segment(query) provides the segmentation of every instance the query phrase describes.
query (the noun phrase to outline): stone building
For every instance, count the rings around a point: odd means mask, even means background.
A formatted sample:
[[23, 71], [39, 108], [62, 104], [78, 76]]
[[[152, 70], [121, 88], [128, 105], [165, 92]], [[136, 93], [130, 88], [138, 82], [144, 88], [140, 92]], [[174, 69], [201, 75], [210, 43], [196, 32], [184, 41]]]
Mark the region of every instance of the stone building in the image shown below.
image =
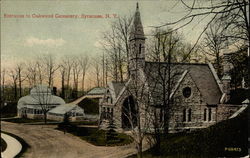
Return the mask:
[[128, 80], [124, 82], [110, 82], [107, 87], [103, 100], [100, 106], [100, 128], [106, 128], [109, 120], [113, 119], [117, 129], [121, 130], [135, 128], [140, 120], [141, 127], [145, 130], [153, 130], [155, 120], [160, 125], [164, 120], [168, 120], [170, 132], [176, 132], [185, 130], [189, 130], [201, 128], [205, 128], [220, 121], [228, 118], [238, 111], [243, 109], [241, 105], [236, 105], [224, 104], [230, 99], [229, 95], [230, 89], [230, 77], [229, 72], [231, 65], [229, 64], [227, 54], [224, 55], [224, 75], [222, 80], [219, 79], [212, 65], [210, 64], [186, 63], [151, 62], [145, 61], [145, 37], [141, 20], [138, 3], [137, 5], [132, 28], [129, 40], [130, 44], [130, 51], [128, 64], [129, 70]]

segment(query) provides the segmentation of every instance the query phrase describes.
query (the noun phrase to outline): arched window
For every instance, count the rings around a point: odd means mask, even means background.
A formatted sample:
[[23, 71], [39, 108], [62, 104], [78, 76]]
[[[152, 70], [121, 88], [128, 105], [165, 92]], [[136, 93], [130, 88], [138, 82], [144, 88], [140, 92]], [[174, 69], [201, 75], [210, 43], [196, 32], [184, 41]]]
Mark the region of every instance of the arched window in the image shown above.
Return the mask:
[[190, 108], [188, 111], [188, 122], [192, 122], [191, 121], [192, 112]]
[[141, 54], [141, 50], [142, 46], [143, 45], [139, 44], [139, 54]]
[[205, 107], [204, 112], [204, 121], [208, 120], [207, 119], [207, 109]]
[[185, 98], [189, 98], [191, 95], [191, 88], [189, 87], [185, 87], [183, 90], [183, 95]]
[[186, 119], [186, 109], [183, 109], [183, 122], [184, 122], [188, 121]]
[[111, 103], [111, 98], [109, 97], [107, 97], [107, 102], [110, 103]]
[[212, 110], [213, 109], [209, 108], [208, 121], [211, 121], [212, 119]]

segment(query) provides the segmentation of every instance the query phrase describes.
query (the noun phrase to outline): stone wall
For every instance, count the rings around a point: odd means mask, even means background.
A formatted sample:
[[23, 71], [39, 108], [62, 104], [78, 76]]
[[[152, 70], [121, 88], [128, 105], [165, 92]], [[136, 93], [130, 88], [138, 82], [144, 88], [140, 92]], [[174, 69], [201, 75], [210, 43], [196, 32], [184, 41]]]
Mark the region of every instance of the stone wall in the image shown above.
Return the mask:
[[216, 110], [217, 110], [216, 113], [217, 113], [216, 116], [217, 116], [216, 118], [216, 122], [219, 122], [227, 119], [231, 116], [238, 110], [241, 108], [241, 105], [237, 105], [225, 104], [219, 104]]
[[[216, 107], [208, 107], [203, 99], [201, 94], [195, 83], [189, 73], [187, 73], [183, 80], [174, 94], [173, 103], [171, 107], [170, 127], [169, 127], [172, 132], [184, 130], [188, 129], [192, 129], [208, 127], [216, 122]], [[191, 90], [191, 94], [189, 97], [185, 97], [183, 93], [183, 92], [186, 87], [189, 87]], [[211, 119], [208, 119], [208, 114], [209, 108], [211, 111]], [[203, 118], [206, 117], [206, 119]]]

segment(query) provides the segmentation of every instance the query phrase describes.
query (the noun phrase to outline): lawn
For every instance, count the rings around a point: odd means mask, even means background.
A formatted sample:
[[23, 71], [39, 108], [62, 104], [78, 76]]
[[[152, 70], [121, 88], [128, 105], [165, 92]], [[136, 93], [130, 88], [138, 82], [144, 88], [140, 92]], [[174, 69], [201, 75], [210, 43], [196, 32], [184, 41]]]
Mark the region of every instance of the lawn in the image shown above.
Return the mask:
[[133, 141], [131, 137], [125, 134], [121, 133], [116, 133], [117, 137], [113, 140], [109, 140], [105, 138], [107, 138], [107, 134], [106, 131], [102, 130], [98, 130], [98, 128], [92, 127], [79, 127], [75, 125], [64, 125], [60, 124], [59, 126], [58, 124], [58, 130], [64, 131], [68, 133], [70, 133], [81, 138], [82, 139], [94, 145], [99, 146], [119, 146], [129, 144]]
[[2, 152], [6, 149], [7, 145], [5, 141], [1, 138], [1, 152]]
[[[195, 131], [188, 133], [184, 133], [169, 134], [168, 137], [162, 137], [161, 148], [154, 147], [143, 153], [144, 158], [203, 158], [228, 157], [241, 157], [247, 155], [248, 151], [247, 150], [248, 144], [247, 140], [248, 136], [248, 124], [247, 109], [241, 115], [235, 118], [228, 120], [223, 121], [219, 123], [208, 128]], [[134, 155], [129, 158], [135, 158], [136, 156]]]
[[30, 148], [30, 145], [25, 142], [26, 141], [21, 138], [11, 133], [3, 131], [0, 132], [3, 133], [4, 133], [15, 138], [16, 139], [21, 143], [22, 147], [22, 149], [18, 155], [15, 156], [18, 157], [22, 157], [22, 154], [27, 151], [28, 148]]
[[[3, 121], [15, 123], [39, 123], [39, 122], [43, 123], [45, 121], [42, 119], [36, 119], [22, 118], [10, 118], [8, 119], [4, 119]], [[47, 123], [54, 122], [56, 121], [51, 120], [47, 120]]]

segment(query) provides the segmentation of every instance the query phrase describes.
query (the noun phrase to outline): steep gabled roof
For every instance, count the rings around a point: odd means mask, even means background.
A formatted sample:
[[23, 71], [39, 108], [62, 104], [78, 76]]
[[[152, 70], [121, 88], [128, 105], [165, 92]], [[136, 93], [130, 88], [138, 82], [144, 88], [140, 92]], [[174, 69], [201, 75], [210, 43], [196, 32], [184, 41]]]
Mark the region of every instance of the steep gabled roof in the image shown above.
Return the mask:
[[109, 83], [108, 82], [109, 89], [111, 94], [114, 99], [116, 99], [118, 96], [120, 92], [125, 85], [125, 82], [117, 82], [113, 81]]
[[[221, 97], [222, 93], [208, 65], [209, 64], [200, 64], [178, 63], [172, 63], [170, 67], [171, 73], [170, 72], [171, 89], [174, 89], [180, 79], [185, 71], [188, 71], [194, 81], [202, 96], [208, 105], [213, 105], [218, 104]], [[155, 100], [154, 104], [161, 104], [162, 96], [162, 94], [161, 96], [163, 90], [162, 86], [165, 81], [167, 86], [168, 77], [168, 73], [167, 68], [168, 68], [168, 64], [164, 62], [159, 63], [157, 62], [146, 62], [145, 67], [145, 72], [153, 99]]]

